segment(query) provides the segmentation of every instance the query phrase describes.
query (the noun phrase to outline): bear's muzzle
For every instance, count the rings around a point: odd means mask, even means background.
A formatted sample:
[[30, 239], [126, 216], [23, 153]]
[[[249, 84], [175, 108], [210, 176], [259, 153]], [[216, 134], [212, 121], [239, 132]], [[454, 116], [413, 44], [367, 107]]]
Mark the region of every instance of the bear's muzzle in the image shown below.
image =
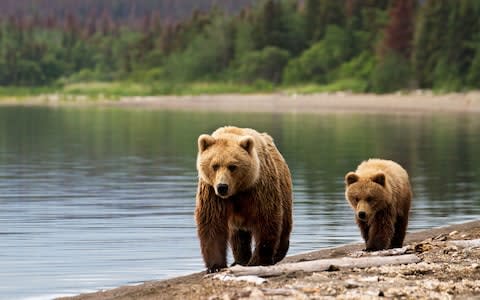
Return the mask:
[[359, 211], [357, 215], [357, 216], [360, 220], [365, 221], [367, 217], [367, 213], [364, 211]]
[[217, 193], [218, 195], [223, 197], [228, 195], [228, 185], [226, 184], [218, 184], [216, 187]]

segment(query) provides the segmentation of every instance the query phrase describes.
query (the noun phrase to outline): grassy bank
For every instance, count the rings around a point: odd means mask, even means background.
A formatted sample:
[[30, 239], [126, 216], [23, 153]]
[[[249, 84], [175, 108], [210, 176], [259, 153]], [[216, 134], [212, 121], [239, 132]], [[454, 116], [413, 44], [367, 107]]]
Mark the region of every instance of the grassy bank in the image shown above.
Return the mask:
[[66, 84], [61, 86], [31, 87], [0, 87], [0, 99], [8, 99], [15, 98], [20, 100], [34, 96], [38, 96], [56, 94], [62, 96], [82, 96], [92, 100], [100, 98], [117, 99], [121, 97], [140, 96], [175, 95], [230, 94], [239, 94], [272, 93], [279, 92], [291, 94], [295, 93], [306, 94], [344, 91], [348, 91], [360, 93], [365, 90], [363, 82], [345, 80], [326, 85], [307, 84], [303, 85], [285, 86], [275, 86], [270, 83], [263, 81], [257, 81], [251, 84], [241, 84], [225, 82], [207, 82], [179, 83], [161, 82], [143, 83], [127, 81], [123, 82], [87, 82]]
[[62, 96], [84, 96], [90, 99], [103, 98], [116, 99], [121, 97], [136, 96], [177, 95], [223, 94], [232, 93], [244, 94], [277, 91], [274, 87], [268, 84], [241, 85], [229, 83], [211, 83], [207, 82], [187, 83], [168, 83], [162, 82], [148, 83], [126, 82], [84, 82], [80, 83], [67, 84], [62, 86], [34, 87], [0, 87], [0, 99], [15, 98], [21, 99], [36, 96], [55, 94]]

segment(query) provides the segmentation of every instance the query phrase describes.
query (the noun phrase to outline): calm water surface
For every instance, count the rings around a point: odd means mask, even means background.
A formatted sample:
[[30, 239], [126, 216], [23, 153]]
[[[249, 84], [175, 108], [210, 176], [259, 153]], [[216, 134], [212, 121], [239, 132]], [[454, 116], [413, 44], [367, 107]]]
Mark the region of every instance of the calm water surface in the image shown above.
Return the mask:
[[27, 108], [1, 107], [0, 115], [0, 299], [41, 299], [166, 278], [203, 269], [193, 216], [196, 181], [195, 159], [197, 136], [227, 124], [253, 128], [271, 133], [290, 166], [294, 182], [294, 227], [289, 255], [360, 240], [359, 232], [353, 221], [353, 215], [344, 198], [343, 176], [365, 158], [378, 157], [393, 159], [402, 164], [410, 174], [415, 195], [409, 231], [477, 219], [480, 215], [480, 117], [476, 115], [429, 115], [423, 116], [326, 114], [322, 115], [210, 113], [79, 108], [75, 109]]

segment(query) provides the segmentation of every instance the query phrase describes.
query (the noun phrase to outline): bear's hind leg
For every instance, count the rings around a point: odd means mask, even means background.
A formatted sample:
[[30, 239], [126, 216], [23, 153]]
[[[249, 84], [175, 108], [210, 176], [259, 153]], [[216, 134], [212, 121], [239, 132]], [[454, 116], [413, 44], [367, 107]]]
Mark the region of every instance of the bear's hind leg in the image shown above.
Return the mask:
[[285, 237], [281, 239], [281, 240], [277, 250], [275, 254], [273, 263], [275, 264], [283, 259], [286, 255], [288, 251], [289, 247], [289, 239], [287, 236], [285, 239]]
[[235, 260], [232, 266], [237, 264], [242, 265], [247, 265], [252, 255], [252, 251], [251, 246], [252, 236], [250, 232], [242, 230], [234, 230], [230, 238], [230, 243], [232, 248], [233, 256]]
[[400, 248], [403, 246], [403, 242], [405, 237], [408, 221], [406, 218], [402, 217], [397, 217], [397, 219], [395, 225], [395, 232], [391, 242], [391, 248]]
[[282, 231], [279, 244], [275, 252], [274, 259], [274, 264], [275, 264], [283, 259], [286, 255], [288, 251], [289, 247], [289, 239], [292, 227], [291, 211], [288, 211], [284, 213], [284, 214]]

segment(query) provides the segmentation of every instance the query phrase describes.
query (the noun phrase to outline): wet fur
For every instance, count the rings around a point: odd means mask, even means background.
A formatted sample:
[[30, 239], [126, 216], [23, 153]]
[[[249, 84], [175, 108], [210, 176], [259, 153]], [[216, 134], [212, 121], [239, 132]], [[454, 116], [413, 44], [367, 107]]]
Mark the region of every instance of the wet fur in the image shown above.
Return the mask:
[[[202, 253], [208, 272], [215, 272], [227, 266], [227, 245], [230, 244], [235, 260], [233, 264], [248, 265], [269, 265], [274, 264], [284, 258], [289, 248], [289, 238], [292, 227], [292, 188], [290, 172], [287, 165], [275, 146], [271, 137], [265, 133], [261, 134], [253, 130], [233, 127], [223, 127], [214, 132], [211, 136], [202, 135], [199, 139], [199, 152], [197, 163], [199, 177], [195, 215]], [[217, 195], [214, 187], [219, 176], [232, 184], [232, 194], [225, 198]], [[224, 164], [228, 164], [233, 159], [239, 165], [237, 174], [224, 168]], [[253, 147], [249, 153], [249, 145], [243, 145], [242, 141], [248, 141], [245, 136], [253, 138]], [[220, 166], [215, 173], [211, 167], [212, 159]], [[252, 252], [252, 241], [255, 241], [255, 248]]]

